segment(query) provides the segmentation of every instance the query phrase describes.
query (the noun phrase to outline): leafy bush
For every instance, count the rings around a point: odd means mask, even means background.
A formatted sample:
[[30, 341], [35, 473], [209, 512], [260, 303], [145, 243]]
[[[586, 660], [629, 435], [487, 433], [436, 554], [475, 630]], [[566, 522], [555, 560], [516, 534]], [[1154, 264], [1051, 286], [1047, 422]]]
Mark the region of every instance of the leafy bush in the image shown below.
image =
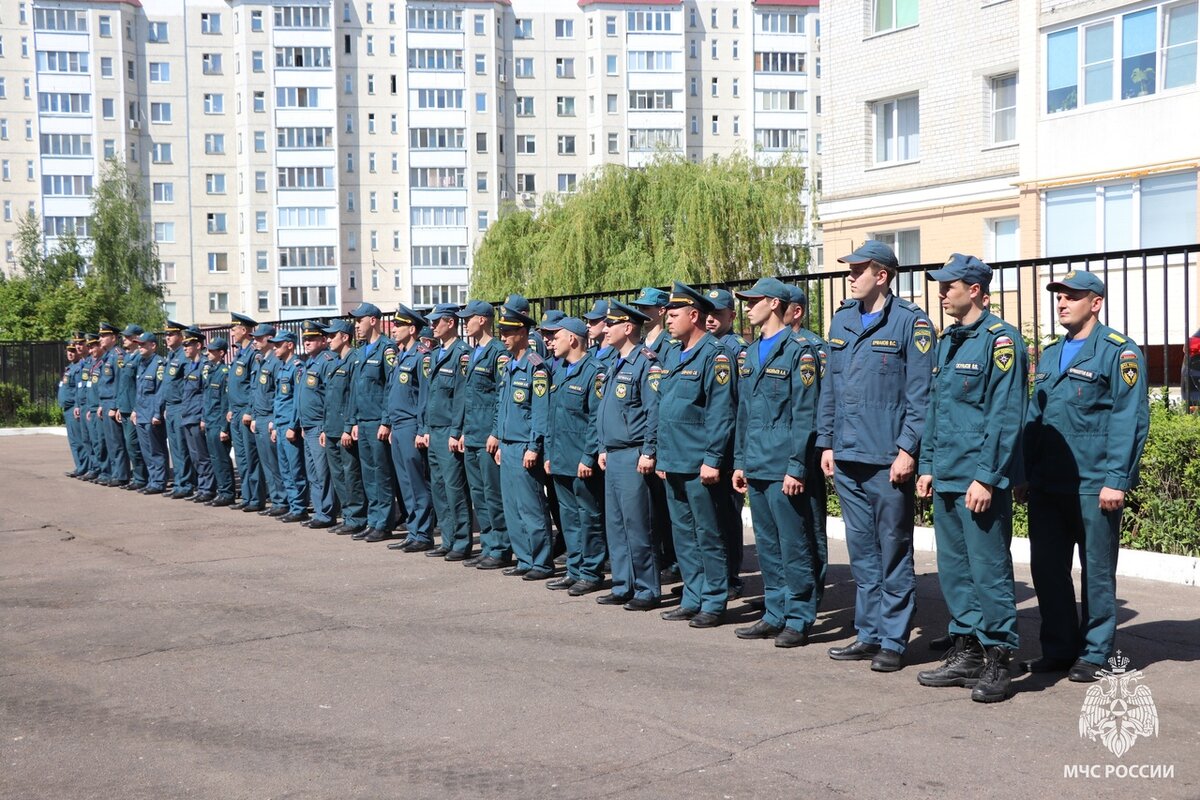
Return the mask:
[[28, 391], [20, 386], [8, 383], [0, 383], [0, 424], [12, 424], [18, 421], [18, 412], [21, 408], [30, 404], [30, 396]]

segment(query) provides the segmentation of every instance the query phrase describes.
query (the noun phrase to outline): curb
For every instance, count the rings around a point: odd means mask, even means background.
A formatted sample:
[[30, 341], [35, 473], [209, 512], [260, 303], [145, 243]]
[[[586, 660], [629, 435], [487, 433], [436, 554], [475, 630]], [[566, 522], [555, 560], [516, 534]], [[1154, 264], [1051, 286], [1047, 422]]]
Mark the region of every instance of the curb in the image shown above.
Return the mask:
[[66, 436], [66, 429], [64, 425], [60, 427], [20, 427], [0, 428], [0, 436], [19, 436], [45, 434]]
[[[1121, 548], [1118, 555], [1117, 576], [1136, 578], [1190, 586], [1200, 585], [1200, 558], [1188, 556], [1157, 553]], [[917, 526], [914, 531], [913, 542], [914, 551], [936, 552], [936, 543], [933, 528]], [[1010, 548], [1014, 564], [1028, 565], [1030, 561], [1030, 544], [1027, 538], [1013, 537]], [[845, 541], [845, 528], [842, 518], [829, 516], [827, 520], [827, 537]], [[753, 533], [749, 507], [743, 509], [743, 524]], [[1080, 570], [1077, 552], [1073, 560], [1073, 569]]]

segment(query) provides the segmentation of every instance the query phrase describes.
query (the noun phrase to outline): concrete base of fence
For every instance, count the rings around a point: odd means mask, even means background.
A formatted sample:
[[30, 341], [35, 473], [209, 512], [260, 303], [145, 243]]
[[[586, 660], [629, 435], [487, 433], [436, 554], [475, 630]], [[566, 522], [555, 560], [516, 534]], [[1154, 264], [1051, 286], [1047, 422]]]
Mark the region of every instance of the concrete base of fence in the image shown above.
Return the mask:
[[[1200, 585], [1200, 558], [1133, 550], [1122, 548], [1119, 552], [1117, 571], [1119, 576], [1159, 581], [1190, 586]], [[914, 550], [926, 552], [936, 552], [936, 540], [932, 527], [917, 527], [914, 532]], [[1027, 538], [1013, 537], [1010, 548], [1014, 563], [1027, 565], [1030, 561], [1030, 544]], [[845, 527], [841, 517], [827, 517], [827, 534], [829, 538], [845, 541]], [[743, 511], [743, 525], [753, 534], [750, 511], [747, 506]], [[1077, 570], [1081, 567], [1076, 553], [1073, 568]]]
[[66, 430], [65, 426], [60, 426], [56, 427], [20, 427], [0, 428], [0, 436], [16, 436], [42, 434], [46, 434], [66, 436]]

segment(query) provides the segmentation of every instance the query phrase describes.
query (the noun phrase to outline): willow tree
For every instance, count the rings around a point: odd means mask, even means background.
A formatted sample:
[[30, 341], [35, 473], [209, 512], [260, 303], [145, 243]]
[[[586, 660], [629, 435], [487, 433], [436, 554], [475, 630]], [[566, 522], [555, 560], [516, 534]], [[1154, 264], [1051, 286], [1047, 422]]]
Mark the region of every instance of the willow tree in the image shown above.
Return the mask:
[[795, 247], [805, 222], [801, 195], [804, 179], [803, 169], [788, 159], [774, 166], [761, 166], [741, 155], [695, 163], [678, 156], [661, 155], [644, 168], [634, 169], [614, 165], [600, 169], [583, 182], [576, 194], [555, 198], [533, 213], [508, 206], [476, 250], [472, 290], [477, 296], [498, 297], [516, 288], [534, 295], [555, 295], [648, 285], [664, 285], [673, 280], [705, 283], [800, 271], [804, 267], [802, 249]]

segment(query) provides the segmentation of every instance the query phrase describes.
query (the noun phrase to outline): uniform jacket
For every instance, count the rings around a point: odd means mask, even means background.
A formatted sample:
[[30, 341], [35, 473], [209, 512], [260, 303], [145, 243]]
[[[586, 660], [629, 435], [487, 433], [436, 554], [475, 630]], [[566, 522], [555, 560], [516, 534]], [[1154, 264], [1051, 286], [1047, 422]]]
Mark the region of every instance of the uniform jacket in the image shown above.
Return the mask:
[[550, 474], [575, 477], [579, 465], [595, 468], [599, 448], [596, 420], [604, 381], [605, 367], [597, 358], [586, 354], [573, 365], [564, 363], [554, 372], [550, 388], [549, 419], [545, 442], [545, 460], [551, 462]]
[[230, 422], [226, 420], [226, 413], [229, 409], [227, 387], [231, 370], [229, 365], [222, 362], [207, 361], [202, 369], [203, 391], [203, 404], [202, 417], [207, 430], [215, 430], [228, 433], [230, 429]]
[[1032, 487], [1052, 492], [1098, 494], [1103, 487], [1127, 492], [1136, 486], [1138, 465], [1149, 429], [1149, 405], [1142, 353], [1133, 340], [1098, 322], [1065, 371], [1059, 371], [1061, 340], [1046, 348], [1038, 364], [1025, 434], [1026, 471]]
[[134, 411], [137, 415], [139, 425], [150, 425], [155, 418], [162, 420], [164, 404], [163, 387], [167, 365], [165, 359], [157, 353], [139, 365], [137, 376], [137, 387]]
[[287, 362], [279, 361], [275, 372], [276, 384], [273, 405], [273, 424], [281, 437], [289, 430], [300, 430], [299, 394], [303, 391], [305, 364], [299, 357], [294, 355]]
[[207, 360], [201, 357], [194, 362], [185, 358], [181, 364], [175, 378], [175, 382], [179, 385], [180, 399], [177, 415], [183, 425], [194, 425], [200, 422], [203, 410], [204, 370]]
[[973, 480], [1002, 489], [1022, 483], [1023, 465], [1019, 448], [1027, 401], [1027, 361], [1021, 337], [1016, 329], [987, 310], [972, 325], [951, 325], [937, 343], [933, 374], [933, 383], [917, 473], [933, 476], [936, 492], [965, 492]]
[[75, 404], [75, 397], [76, 389], [75, 385], [78, 381], [79, 361], [69, 362], [65, 368], [57, 390], [57, 404], [65, 411], [72, 409]]
[[383, 423], [390, 378], [399, 360], [395, 342], [389, 337], [381, 335], [374, 342], [362, 345], [351, 352], [349, 359], [351, 365], [350, 378], [350, 399], [346, 424], [353, 426], [362, 423]]
[[456, 339], [447, 346], [440, 347], [421, 357], [422, 393], [420, 404], [423, 415], [418, 421], [419, 434], [428, 434], [431, 428], [448, 429], [450, 438], [456, 438], [462, 435], [466, 392], [466, 379], [470, 369], [471, 349], [460, 339]]
[[599, 452], [628, 448], [639, 448], [640, 454], [652, 458], [657, 458], [658, 432], [659, 383], [662, 373], [661, 363], [652, 349], [638, 345], [624, 359], [618, 356], [607, 373], [602, 375], [596, 422]]
[[352, 426], [348, 424], [347, 417], [350, 391], [351, 349], [344, 358], [336, 355], [326, 380], [323, 428], [327, 436], [340, 438], [344, 434], [350, 434]]
[[900, 448], [917, 457], [923, 433], [932, 371], [933, 326], [923, 311], [909, 302], [889, 294], [880, 318], [868, 330], [861, 330], [860, 302], [848, 299], [834, 315], [828, 333], [829, 359], [825, 383], [822, 388], [817, 446], [824, 449], [831, 448], [838, 460], [878, 465], [892, 464]]
[[678, 346], [672, 347], [664, 360], [663, 371], [659, 384], [658, 431], [658, 469], [666, 472], [697, 473], [702, 465], [719, 469], [732, 467], [731, 461], [735, 415], [733, 388], [734, 360], [711, 334], [706, 333], [687, 353]]
[[272, 419], [274, 412], [274, 398], [276, 391], [276, 373], [280, 364], [278, 358], [272, 352], [261, 355], [252, 374], [251, 396], [251, 411], [254, 417]]
[[386, 421], [392, 428], [401, 425], [416, 425], [421, 414], [424, 377], [422, 373], [422, 362], [426, 354], [415, 343], [405, 350], [398, 350], [398, 361], [390, 385], [387, 402]]
[[817, 470], [816, 427], [821, 386], [819, 352], [811, 343], [798, 340], [786, 329], [761, 361], [758, 342], [749, 345], [739, 371], [739, 393], [734, 468], [743, 470], [747, 478], [776, 481], [788, 476], [801, 480], [816, 479], [820, 474]]
[[118, 358], [117, 365], [119, 370], [116, 400], [116, 407], [124, 415], [128, 415], [133, 409], [136, 398], [136, 392], [137, 370], [143, 356], [139, 350], [134, 350], [133, 352], [123, 351]]
[[305, 430], [319, 429], [323, 426], [329, 378], [340, 359], [327, 348], [303, 361], [300, 378], [302, 386], [298, 394], [300, 426]]
[[75, 405], [83, 410], [81, 412], [93, 409], [89, 401], [89, 394], [91, 390], [95, 359], [90, 356], [86, 356], [78, 362], [78, 379], [76, 387]]
[[255, 372], [258, 364], [262, 359], [262, 355], [248, 342], [245, 346], [240, 346], [233, 360], [227, 384], [228, 403], [230, 409], [237, 414], [247, 413], [252, 404], [251, 393]]
[[163, 389], [165, 405], [169, 407], [182, 402], [182, 378], [180, 374], [183, 366], [187, 359], [182, 346], [168, 352], [165, 384]]
[[511, 358], [499, 339], [493, 338], [481, 348], [471, 349], [471, 355], [463, 389], [464, 400], [461, 406], [462, 418], [459, 424], [465, 438], [465, 444], [474, 447], [483, 447], [488, 437], [494, 434], [495, 410], [497, 399], [497, 388], [502, 378], [502, 371]]
[[120, 369], [118, 362], [123, 360], [124, 351], [115, 345], [102, 355], [100, 361], [98, 391], [98, 397], [105, 413], [111, 409], [115, 409]]
[[508, 361], [498, 393], [495, 427], [496, 435], [502, 442], [523, 444], [525, 450], [542, 455], [549, 412], [549, 371], [543, 359], [531, 351], [527, 351], [521, 359]]

